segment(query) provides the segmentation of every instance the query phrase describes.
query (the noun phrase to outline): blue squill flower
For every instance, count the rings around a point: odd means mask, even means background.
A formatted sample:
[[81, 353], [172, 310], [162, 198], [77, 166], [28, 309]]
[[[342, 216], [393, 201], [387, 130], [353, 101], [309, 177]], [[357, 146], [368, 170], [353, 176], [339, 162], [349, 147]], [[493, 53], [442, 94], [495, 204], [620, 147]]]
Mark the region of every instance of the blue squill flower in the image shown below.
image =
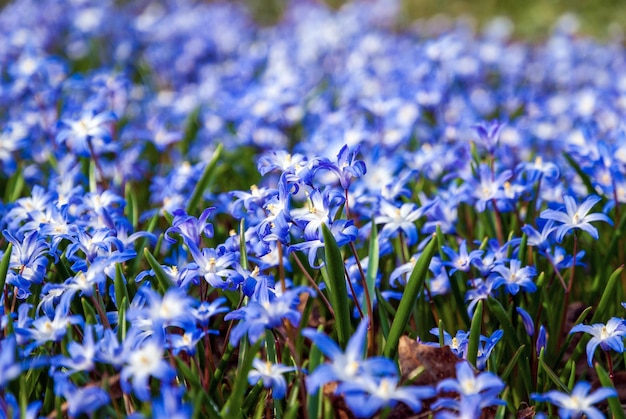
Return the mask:
[[612, 388], [602, 387], [591, 393], [590, 394], [591, 386], [588, 382], [581, 381], [576, 384], [572, 390], [571, 394], [567, 394], [559, 391], [553, 390], [543, 394], [532, 394], [531, 399], [541, 402], [549, 402], [555, 405], [559, 408], [558, 412], [561, 419], [578, 418], [584, 415], [590, 419], [601, 419], [606, 416], [597, 408], [592, 405], [596, 404], [610, 397], [617, 397], [617, 391]]
[[560, 243], [565, 235], [572, 230], [579, 229], [587, 232], [593, 238], [597, 240], [599, 237], [598, 230], [589, 223], [597, 221], [604, 221], [613, 226], [612, 220], [607, 215], [600, 213], [588, 214], [592, 207], [602, 199], [595, 195], [591, 195], [578, 207], [575, 200], [572, 196], [564, 196], [565, 208], [565, 212], [549, 209], [542, 212], [540, 217], [545, 219], [557, 221], [561, 223], [556, 232], [557, 241]]
[[623, 319], [615, 317], [609, 320], [606, 325], [599, 323], [591, 325], [578, 324], [571, 329], [570, 333], [583, 332], [591, 334], [593, 337], [588, 341], [586, 348], [589, 367], [592, 366], [592, 362], [595, 349], [599, 346], [604, 351], [613, 350], [620, 353], [624, 352], [624, 345], [623, 340], [626, 335], [626, 326]]
[[276, 399], [283, 399], [287, 390], [287, 386], [285, 378], [283, 374], [288, 372], [295, 371], [296, 367], [290, 367], [280, 364], [273, 364], [269, 361], [265, 362], [257, 358], [253, 360], [253, 369], [248, 374], [248, 381], [250, 385], [255, 385], [260, 380], [262, 381], [265, 388], [272, 388], [272, 396]]

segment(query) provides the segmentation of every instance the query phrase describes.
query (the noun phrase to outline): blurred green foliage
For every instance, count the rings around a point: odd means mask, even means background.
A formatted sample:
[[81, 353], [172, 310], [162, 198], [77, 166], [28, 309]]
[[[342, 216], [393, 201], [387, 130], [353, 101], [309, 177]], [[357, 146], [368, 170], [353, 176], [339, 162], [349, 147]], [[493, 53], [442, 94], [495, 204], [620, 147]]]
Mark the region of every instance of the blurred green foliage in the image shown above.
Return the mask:
[[[475, 0], [402, 0], [401, 24], [409, 24], [418, 19], [426, 19], [439, 15], [444, 15], [452, 18], [465, 17], [474, 19], [478, 27], [497, 16], [506, 16], [515, 24], [515, 36], [531, 40], [540, 40], [549, 34], [559, 18], [567, 13], [573, 13], [580, 21], [580, 33], [602, 38], [615, 34], [620, 25], [626, 24], [626, 0]], [[281, 12], [285, 9], [288, 0], [243, 0], [261, 24], [272, 24], [279, 20]], [[338, 8], [346, 1], [340, 0], [323, 0], [332, 8]]]
[[[626, 24], [626, 0], [455, 0], [402, 0], [401, 24], [408, 24], [419, 19], [426, 19], [439, 15], [455, 18], [460, 17], [472, 18], [480, 26], [494, 17], [501, 16], [508, 17], [515, 24], [515, 36], [531, 40], [540, 40], [549, 34], [557, 20], [566, 13], [573, 13], [580, 21], [580, 33], [600, 38], [615, 35], [616, 31], [622, 30]], [[264, 25], [271, 25], [278, 22], [289, 0], [239, 0], [247, 6], [258, 22]], [[332, 8], [338, 8], [347, 1], [343, 0], [319, 0], [324, 2]], [[0, 8], [10, 3], [18, 0], [0, 0]], [[117, 4], [131, 2], [135, 0], [116, 0]]]
[[619, 26], [626, 24], [626, 0], [486, 0], [482, 1], [460, 0], [403, 0], [405, 15], [413, 19], [425, 18], [440, 14], [444, 14], [455, 17], [463, 15], [472, 16], [479, 25], [496, 16], [507, 16], [515, 25], [515, 35], [534, 40], [541, 39], [550, 33], [556, 21], [566, 13], [574, 13], [579, 20], [581, 33], [603, 38], [615, 32]]

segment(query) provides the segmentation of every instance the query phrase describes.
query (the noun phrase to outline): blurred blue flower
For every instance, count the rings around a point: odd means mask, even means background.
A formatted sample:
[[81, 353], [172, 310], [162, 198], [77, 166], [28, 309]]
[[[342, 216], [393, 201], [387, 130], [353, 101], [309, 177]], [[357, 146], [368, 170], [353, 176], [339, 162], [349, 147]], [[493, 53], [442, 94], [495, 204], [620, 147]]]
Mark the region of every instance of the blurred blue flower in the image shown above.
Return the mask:
[[248, 381], [250, 385], [254, 385], [261, 379], [265, 388], [272, 388], [272, 397], [276, 399], [283, 399], [287, 390], [287, 384], [283, 374], [296, 370], [296, 367], [290, 367], [280, 364], [273, 364], [268, 361], [264, 362], [256, 357], [253, 361], [253, 369], [248, 374]]
[[230, 337], [230, 343], [236, 347], [241, 339], [247, 332], [249, 341], [253, 344], [261, 338], [266, 329], [270, 329], [282, 326], [285, 320], [289, 321], [296, 328], [300, 322], [301, 314], [297, 309], [300, 294], [305, 292], [313, 295], [313, 291], [306, 287], [295, 287], [285, 291], [277, 297], [273, 289], [270, 289], [266, 278], [262, 277], [257, 283], [255, 291], [247, 306], [231, 312], [225, 316], [223, 320], [241, 320], [232, 330]]
[[16, 360], [16, 341], [14, 336], [8, 336], [1, 340], [0, 341], [0, 388], [6, 388], [9, 382], [18, 377], [22, 370], [21, 366]]
[[60, 128], [56, 138], [57, 143], [66, 145], [71, 151], [80, 156], [85, 157], [89, 157], [93, 149], [97, 156], [102, 149], [103, 145], [111, 141], [111, 123], [117, 119], [116, 115], [109, 111], [99, 112], [87, 110], [83, 112], [78, 120], [68, 119], [63, 119], [60, 124]]
[[468, 253], [466, 239], [460, 242], [458, 253], [453, 249], [447, 246], [442, 247], [443, 252], [448, 256], [449, 260], [443, 262], [443, 264], [450, 267], [450, 274], [452, 274], [458, 270], [469, 273], [472, 263], [479, 259], [483, 253], [483, 251], [479, 249], [474, 250]]
[[[505, 387], [504, 382], [497, 376], [490, 372], [475, 373], [471, 365], [466, 361], [456, 363], [456, 379], [448, 378], [441, 381], [437, 384], [437, 392], [456, 392], [461, 398], [476, 396], [480, 396], [479, 403], [479, 409], [495, 405], [505, 404], [505, 402], [497, 397]], [[446, 397], [440, 397], [433, 405], [434, 410], [442, 407], [456, 409], [460, 407], [457, 400]]]
[[626, 326], [622, 318], [613, 317], [605, 324], [598, 323], [592, 325], [576, 324], [570, 331], [570, 333], [582, 332], [591, 334], [592, 337], [587, 344], [586, 349], [589, 366], [592, 366], [593, 357], [595, 350], [598, 346], [605, 352], [611, 349], [621, 354], [625, 350], [623, 341], [626, 336]]
[[[124, 365], [120, 374], [120, 382], [122, 390], [126, 393], [130, 393], [132, 389], [137, 398], [143, 401], [147, 401], [151, 399], [149, 381], [150, 377], [156, 377], [166, 382], [175, 377], [175, 370], [164, 358], [165, 351], [162, 333], [155, 333], [151, 338], [143, 339], [140, 331], [133, 328], [128, 332], [124, 345], [124, 356], [123, 354]], [[132, 385], [128, 382], [132, 379]]]
[[586, 198], [580, 206], [577, 206], [575, 199], [571, 196], [564, 196], [565, 206], [565, 212], [549, 209], [543, 211], [540, 215], [541, 218], [557, 221], [561, 223], [556, 232], [556, 240], [560, 243], [565, 235], [572, 230], [579, 229], [585, 231], [593, 238], [597, 240], [599, 237], [598, 230], [589, 223], [599, 221], [604, 221], [613, 226], [612, 220], [607, 215], [600, 213], [589, 214], [589, 212], [595, 204], [599, 202], [601, 198], [595, 195], [591, 195]]
[[584, 415], [590, 419], [601, 419], [606, 416], [597, 408], [592, 405], [596, 404], [610, 397], [616, 397], [618, 392], [613, 388], [601, 387], [590, 394], [591, 386], [588, 382], [581, 381], [576, 384], [572, 390], [571, 394], [567, 394], [559, 391], [553, 390], [543, 394], [531, 393], [531, 399], [541, 402], [550, 402], [558, 407], [559, 417], [563, 419], [578, 418]]
[[54, 376], [55, 390], [56, 394], [65, 398], [68, 405], [68, 416], [75, 417], [82, 414], [87, 414], [91, 415], [101, 407], [108, 404], [110, 400], [108, 393], [96, 386], [90, 386], [79, 388], [74, 385], [67, 377], [58, 374]]
[[497, 279], [503, 279], [503, 283], [506, 289], [510, 294], [515, 295], [519, 292], [520, 289], [529, 292], [535, 292], [537, 288], [533, 280], [536, 275], [536, 269], [532, 266], [526, 266], [521, 269], [521, 261], [514, 259], [510, 261], [508, 268], [502, 265], [494, 266], [492, 275]]
[[354, 381], [344, 381], [338, 385], [336, 392], [344, 394], [345, 402], [355, 416], [362, 418], [367, 418], [371, 417], [382, 408], [395, 406], [399, 401], [410, 407], [413, 412], [420, 412], [422, 408], [422, 400], [434, 397], [436, 393], [434, 388], [429, 386], [398, 386], [398, 378], [393, 376], [388, 376], [378, 377], [365, 375]]
[[496, 120], [489, 122], [481, 122], [476, 124], [472, 126], [475, 130], [478, 135], [478, 139], [480, 144], [485, 147], [489, 154], [493, 155], [496, 148], [498, 144], [500, 138], [500, 134], [505, 124]]
[[362, 320], [354, 334], [349, 340], [346, 348], [343, 352], [336, 343], [326, 335], [313, 329], [303, 329], [302, 335], [311, 340], [330, 361], [319, 366], [306, 378], [307, 392], [315, 393], [327, 383], [335, 381], [348, 382], [355, 382], [368, 375], [397, 375], [396, 366], [388, 358], [378, 357], [364, 359], [364, 354], [367, 330], [369, 319]]

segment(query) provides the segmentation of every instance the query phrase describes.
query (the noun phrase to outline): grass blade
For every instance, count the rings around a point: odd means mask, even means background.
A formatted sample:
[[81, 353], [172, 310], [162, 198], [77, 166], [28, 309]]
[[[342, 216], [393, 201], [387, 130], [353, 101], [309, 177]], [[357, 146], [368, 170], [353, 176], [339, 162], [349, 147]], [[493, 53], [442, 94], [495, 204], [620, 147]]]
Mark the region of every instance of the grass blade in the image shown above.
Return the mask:
[[580, 166], [570, 154], [564, 151], [563, 155], [565, 159], [566, 159], [568, 163], [575, 171], [581, 179], [581, 180], [587, 189], [589, 194], [595, 195], [597, 193], [591, 181], [589, 176], [584, 172]]
[[144, 254], [150, 266], [153, 270], [158, 283], [159, 287], [164, 294], [168, 289], [174, 285], [170, 278], [167, 275], [159, 263], [149, 251], [148, 248], [144, 248]]
[[607, 310], [611, 299], [615, 299], [616, 293], [616, 286], [620, 277], [620, 273], [624, 270], [624, 265], [622, 265], [613, 272], [608, 281], [605, 288], [597, 308], [592, 317], [591, 324], [606, 320], [605, 319]]
[[[620, 401], [618, 397], [609, 397], [608, 400], [609, 407], [611, 412], [614, 419], [626, 419], [626, 414], [625, 414]], [[608, 374], [602, 367], [599, 363], [595, 363], [595, 367], [599, 380], [603, 387], [614, 388], [614, 386]]]
[[248, 380], [248, 374], [252, 367], [252, 363], [256, 355], [259, 351], [263, 340], [259, 339], [247, 352], [237, 367], [237, 373], [232, 393], [225, 404], [220, 413], [224, 417], [236, 417], [241, 410], [244, 400], [243, 400], [246, 389], [249, 387]]
[[5, 252], [0, 262], [0, 292], [4, 292], [4, 288], [8, 271], [12, 250], [12, 243], [9, 243]]
[[326, 274], [325, 278], [329, 293], [330, 301], [335, 314], [335, 321], [337, 328], [337, 337], [340, 347], [345, 348], [351, 334], [351, 325], [350, 321], [351, 317], [344, 267], [344, 262], [339, 247], [328, 226], [322, 223], [322, 230], [324, 241], [325, 265]]
[[[372, 221], [371, 235], [370, 233], [369, 253], [368, 266], [367, 270], [366, 279], [367, 288], [370, 296], [375, 296], [375, 283], [378, 272], [379, 264], [379, 246], [377, 233], [377, 229], [376, 225]], [[370, 298], [371, 307], [369, 309], [370, 312], [373, 308], [373, 298]]]
[[220, 143], [216, 148], [210, 161], [205, 168], [200, 179], [196, 185], [187, 205], [186, 210], [190, 215], [193, 211], [197, 210], [199, 204], [205, 191], [211, 183], [213, 179], [213, 176], [223, 149], [223, 145]]
[[480, 300], [477, 304], [474, 313], [471, 324], [470, 331], [468, 346], [467, 359], [472, 365], [476, 366], [477, 362], [478, 350], [481, 333], [482, 324], [483, 300]]
[[383, 352], [384, 356], [394, 359], [397, 354], [399, 340], [405, 329], [424, 283], [430, 262], [435, 252], [437, 245], [436, 234], [433, 236], [416, 263], [408, 281], [399, 305], [396, 316], [393, 320], [388, 337]]
[[559, 387], [559, 390], [567, 393], [570, 391], [569, 390], [566, 385], [562, 382], [556, 373], [547, 365], [543, 359], [543, 355], [538, 358], [540, 364], [542, 368], [546, 373], [550, 380]]
[[506, 382], [507, 379], [517, 364], [517, 362], [522, 353], [525, 348], [525, 345], [522, 345], [514, 354], [502, 373], [499, 375], [502, 380]]

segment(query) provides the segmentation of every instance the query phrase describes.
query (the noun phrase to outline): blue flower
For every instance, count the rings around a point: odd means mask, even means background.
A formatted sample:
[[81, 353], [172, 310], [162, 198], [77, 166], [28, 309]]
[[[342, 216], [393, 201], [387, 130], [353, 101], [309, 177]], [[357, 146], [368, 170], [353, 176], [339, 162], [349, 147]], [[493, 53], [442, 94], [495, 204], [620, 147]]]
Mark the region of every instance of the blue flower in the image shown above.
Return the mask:
[[489, 154], [493, 155], [499, 141], [501, 131], [505, 124], [500, 122], [496, 120], [489, 122], [482, 122], [475, 124], [471, 127], [477, 131], [479, 142], [486, 148]]
[[254, 385], [261, 379], [265, 388], [272, 388], [272, 396], [276, 399], [281, 399], [285, 396], [287, 388], [286, 380], [283, 374], [288, 372], [295, 371], [296, 367], [290, 367], [280, 364], [273, 364], [268, 361], [264, 362], [256, 357], [253, 361], [253, 369], [248, 374], [248, 381], [250, 385]]
[[478, 249], [468, 253], [466, 240], [463, 240], [460, 244], [458, 253], [451, 248], [447, 246], [442, 247], [443, 252], [449, 257], [450, 261], [444, 261], [443, 264], [451, 267], [450, 274], [452, 274], [458, 270], [465, 272], [469, 271], [472, 263], [480, 259], [483, 252]]
[[164, 381], [170, 381], [175, 375], [175, 371], [172, 367], [164, 358], [165, 351], [162, 333], [156, 333], [150, 338], [146, 340], [141, 337], [143, 333], [133, 328], [127, 334], [125, 343], [124, 360], [124, 365], [121, 371], [120, 378], [120, 383], [123, 391], [128, 394], [131, 390], [131, 386], [128, 381], [132, 379], [132, 389], [137, 397], [143, 401], [148, 401], [150, 397], [149, 377], [153, 376]]
[[[490, 337], [480, 335], [477, 355], [477, 367], [480, 371], [484, 369], [492, 351], [503, 335], [503, 330], [495, 330]], [[443, 338], [445, 346], [449, 346], [452, 352], [460, 358], [467, 359], [467, 352], [469, 341], [469, 332], [459, 330], [454, 337], [445, 331]], [[431, 328], [430, 333], [438, 337], [439, 335], [439, 328]], [[439, 343], [429, 342], [425, 342], [424, 344], [435, 347], [439, 347]]]
[[429, 207], [422, 207], [418, 208], [414, 203], [403, 203], [399, 208], [395, 203], [389, 202], [385, 200], [381, 200], [379, 209], [380, 215], [375, 216], [375, 224], [384, 224], [383, 228], [380, 233], [381, 237], [386, 238], [392, 237], [401, 231], [407, 236], [407, 244], [411, 245], [417, 242], [418, 235], [415, 223], [418, 219], [422, 217]]
[[504, 279], [503, 283], [507, 291], [513, 295], [515, 295], [519, 292], [520, 288], [528, 292], [533, 292], [537, 289], [533, 279], [536, 275], [536, 271], [534, 267], [530, 266], [521, 267], [521, 262], [515, 259], [510, 261], [508, 268], [502, 265], [499, 265], [493, 268], [493, 277]]
[[[481, 409], [486, 407], [505, 403], [497, 397], [506, 386], [501, 379], [491, 372], [483, 372], [476, 375], [470, 364], [464, 361], [456, 364], [456, 379], [449, 378], [443, 380], [438, 383], [437, 388], [437, 392], [453, 392], [458, 393], [461, 397], [480, 396], [479, 408]], [[445, 398], [440, 398], [433, 406], [433, 408], [446, 407], [457, 407], [456, 400]]]
[[314, 240], [320, 237], [320, 229], [322, 224], [330, 224], [334, 218], [338, 208], [344, 201], [343, 197], [337, 189], [327, 188], [322, 192], [315, 188], [308, 196], [307, 204], [304, 208], [291, 211], [291, 215], [294, 222], [303, 227], [304, 231], [304, 238], [307, 240]]
[[150, 402], [152, 406], [151, 417], [153, 419], [184, 419], [193, 417], [193, 405], [189, 403], [183, 403], [183, 397], [187, 394], [187, 389], [183, 386], [173, 386], [165, 384], [161, 386], [161, 392], [157, 398], [153, 398]]
[[[16, 334], [33, 341], [24, 349], [25, 354], [29, 354], [31, 350], [49, 341], [59, 342], [66, 335], [69, 324], [77, 324], [84, 321], [79, 315], [69, 315], [69, 308], [70, 298], [62, 298], [54, 311], [54, 316], [51, 318], [46, 315], [39, 317], [26, 327], [19, 327], [19, 320], [18, 325], [15, 329]], [[29, 310], [26, 309], [26, 316]]]
[[366, 165], [362, 160], [358, 160], [356, 157], [359, 151], [359, 146], [351, 148], [347, 145], [344, 145], [338, 153], [336, 162], [332, 162], [328, 160], [323, 160], [319, 162], [320, 167], [330, 170], [338, 176], [340, 181], [341, 187], [345, 190], [349, 189], [352, 179], [362, 177], [366, 172]]
[[13, 246], [9, 268], [7, 275], [7, 283], [13, 285], [17, 288], [17, 298], [22, 299], [27, 298], [30, 294], [30, 288], [31, 284], [37, 284], [42, 282], [45, 275], [48, 262], [47, 255], [49, 251], [49, 247], [45, 240], [39, 235], [38, 231], [33, 231], [25, 235], [21, 240], [5, 229], [3, 233], [6, 238]]
[[173, 212], [174, 218], [172, 222], [172, 226], [166, 230], [164, 238], [168, 243], [174, 243], [177, 241], [169, 235], [173, 233], [177, 233], [184, 237], [185, 241], [192, 241], [196, 246], [200, 246], [200, 241], [203, 233], [208, 238], [213, 237], [213, 225], [209, 222], [207, 220], [211, 213], [215, 208], [211, 207], [204, 210], [199, 218], [188, 215], [182, 208]]
[[8, 383], [20, 375], [22, 369], [19, 363], [15, 361], [16, 349], [16, 341], [14, 336], [9, 336], [0, 341], [0, 388], [6, 388]]
[[543, 226], [540, 232], [530, 225], [525, 225], [520, 229], [527, 235], [527, 245], [537, 247], [540, 251], [545, 251], [549, 248], [550, 244], [550, 237], [553, 232], [557, 230], [557, 228], [554, 224], [554, 220], [548, 220]]
[[530, 336], [534, 336], [534, 323], [532, 318], [528, 312], [522, 308], [520, 307], [516, 307], [516, 310], [522, 319], [523, 324], [527, 334]]
[[208, 284], [215, 288], [226, 289], [235, 289], [238, 275], [233, 266], [238, 263], [239, 256], [237, 252], [230, 252], [223, 245], [216, 249], [210, 248], [204, 248], [201, 250], [191, 241], [187, 241], [187, 246], [195, 262], [188, 266], [189, 270], [195, 271], [200, 276], [204, 277]]
[[422, 405], [421, 401], [432, 397], [436, 394], [435, 389], [429, 386], [398, 386], [398, 377], [392, 376], [376, 377], [365, 375], [356, 380], [343, 382], [337, 387], [337, 393], [343, 393], [346, 403], [354, 415], [361, 418], [365, 418], [372, 417], [376, 412], [382, 408], [395, 406], [399, 401], [409, 406], [415, 412], [421, 411]]
[[598, 389], [590, 394], [591, 386], [589, 383], [582, 381], [576, 384], [572, 390], [572, 394], [568, 394], [554, 390], [552, 390], [544, 394], [532, 394], [531, 399], [541, 402], [549, 402], [559, 407], [559, 417], [562, 419], [577, 418], [583, 415], [590, 419], [602, 419], [606, 416], [600, 410], [592, 406], [595, 404], [610, 397], [617, 397], [616, 389], [604, 387]]
[[233, 346], [237, 346], [241, 338], [247, 333], [249, 341], [253, 344], [260, 339], [265, 330], [282, 326], [284, 320], [289, 321], [296, 328], [300, 322], [301, 314], [297, 309], [297, 305], [299, 302], [299, 294], [306, 292], [310, 294], [314, 293], [308, 287], [297, 287], [284, 291], [279, 297], [269, 288], [266, 277], [262, 277], [257, 283], [255, 292], [247, 306], [231, 312], [224, 317], [224, 320], [236, 319], [241, 320], [232, 330], [230, 337], [230, 342]]
[[110, 111], [98, 113], [94, 111], [84, 111], [78, 120], [64, 119], [61, 123], [61, 128], [56, 137], [57, 144], [66, 144], [68, 148], [79, 156], [86, 157], [90, 155], [90, 148], [95, 148], [93, 143], [108, 143], [111, 139], [111, 134], [110, 123], [118, 118]]
[[86, 325], [84, 331], [83, 341], [81, 345], [77, 342], [70, 342], [67, 348], [67, 351], [70, 357], [59, 356], [58, 358], [51, 361], [52, 366], [56, 365], [68, 368], [67, 375], [80, 371], [90, 371], [94, 368], [95, 364], [96, 346], [94, 341], [93, 330], [92, 326]]
[[538, 356], [540, 355], [542, 348], [544, 351], [547, 345], [547, 333], [545, 328], [544, 325], [541, 325], [538, 333], [537, 340], [535, 346], [536, 352]]
[[613, 226], [613, 223], [607, 215], [600, 213], [588, 214], [592, 207], [602, 199], [595, 195], [591, 195], [578, 207], [575, 200], [572, 196], [565, 196], [564, 199], [566, 212], [558, 211], [550, 209], [543, 211], [540, 215], [541, 218], [557, 221], [561, 223], [556, 232], [557, 241], [560, 243], [565, 235], [571, 230], [578, 229], [585, 231], [593, 238], [597, 240], [599, 237], [598, 230], [589, 223], [599, 221], [604, 221]]
[[84, 413], [91, 414], [101, 407], [109, 403], [109, 395], [101, 388], [94, 386], [90, 386], [78, 388], [68, 380], [65, 376], [58, 374], [54, 376], [56, 394], [62, 396], [67, 400], [68, 408], [68, 413], [70, 417], [75, 417]]
[[505, 197], [503, 188], [505, 184], [512, 176], [511, 170], [505, 170], [496, 176], [486, 164], [481, 164], [478, 169], [479, 180], [471, 179], [468, 184], [473, 197], [477, 199], [475, 206], [478, 212], [484, 212], [488, 205], [492, 205], [494, 200], [498, 204], [502, 204]]
[[[330, 226], [330, 230], [338, 245], [340, 246], [355, 241], [357, 237], [358, 229], [354, 226], [354, 222], [351, 220], [340, 220], [342, 219], [334, 221]], [[319, 269], [322, 265], [317, 265], [316, 260], [318, 256], [318, 250], [324, 247], [324, 243], [321, 236], [317, 238], [305, 241], [290, 246], [289, 251], [308, 251], [308, 262], [312, 268]]]
[[593, 336], [587, 344], [586, 349], [589, 366], [592, 366], [593, 355], [598, 344], [604, 352], [612, 349], [620, 353], [624, 352], [624, 345], [623, 340], [626, 335], [626, 326], [622, 318], [613, 317], [605, 325], [600, 323], [589, 325], [580, 324], [576, 325], [571, 329], [570, 333], [583, 332], [591, 334]]
[[362, 376], [371, 374], [382, 375], [393, 375], [397, 373], [395, 365], [388, 358], [378, 357], [364, 359], [364, 353], [368, 323], [367, 317], [359, 325], [353, 336], [349, 340], [344, 353], [337, 344], [325, 334], [311, 329], [304, 329], [301, 334], [314, 342], [323, 354], [329, 358], [330, 362], [320, 365], [306, 378], [307, 392], [314, 393], [325, 384], [334, 381], [350, 382], [359, 380]]

